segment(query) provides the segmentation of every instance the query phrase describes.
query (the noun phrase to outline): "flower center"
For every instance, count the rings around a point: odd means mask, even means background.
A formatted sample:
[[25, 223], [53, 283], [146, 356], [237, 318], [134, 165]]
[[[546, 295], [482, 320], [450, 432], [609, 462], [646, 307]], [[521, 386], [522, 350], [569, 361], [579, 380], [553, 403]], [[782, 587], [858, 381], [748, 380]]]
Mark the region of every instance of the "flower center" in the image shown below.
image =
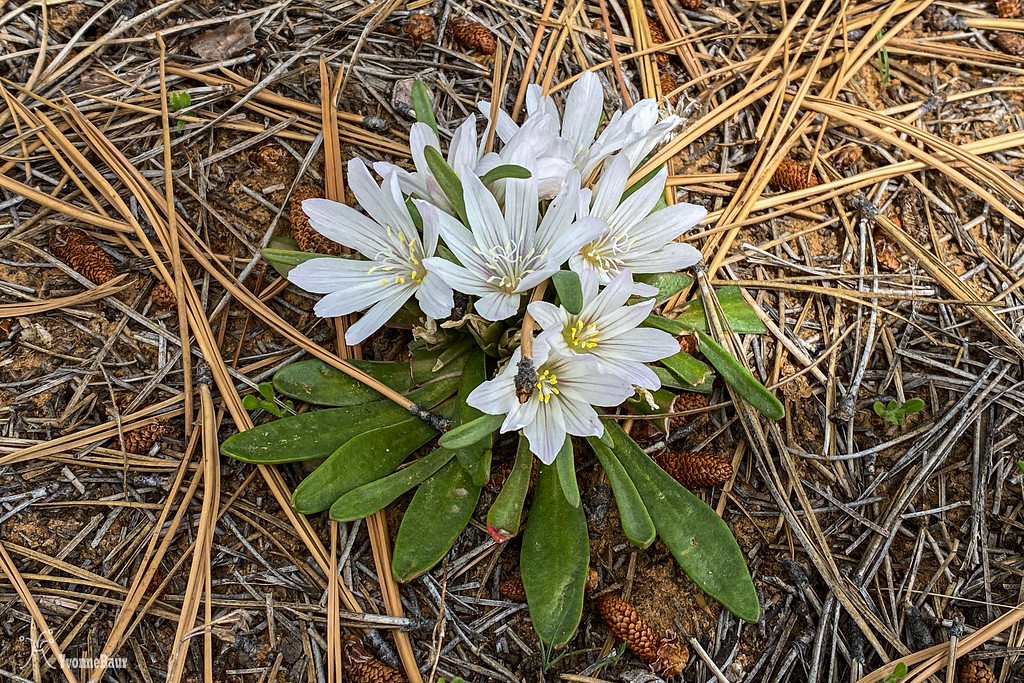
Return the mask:
[[373, 265], [368, 269], [367, 274], [380, 272], [382, 276], [380, 283], [382, 287], [391, 284], [403, 285], [409, 282], [420, 284], [427, 271], [422, 267], [422, 260], [424, 256], [421, 244], [416, 237], [407, 237], [404, 232], [393, 230], [390, 226], [386, 226], [386, 232], [389, 238], [388, 249], [379, 251], [374, 258]]
[[514, 293], [523, 279], [542, 267], [546, 261], [547, 250], [539, 254], [533, 249], [526, 250], [525, 241], [514, 242], [508, 242], [501, 246], [492, 247], [486, 254], [474, 246], [474, 252], [484, 258], [487, 275], [487, 282], [496, 289], [509, 293]]
[[594, 322], [584, 326], [581, 322], [578, 321], [571, 323], [568, 329], [568, 333], [565, 337], [567, 343], [574, 351], [581, 352], [588, 352], [597, 346], [600, 340], [598, 328]]
[[538, 391], [536, 395], [539, 401], [543, 403], [548, 403], [552, 395], [558, 395], [560, 390], [555, 386], [557, 383], [557, 376], [548, 370], [542, 370], [538, 375], [538, 381], [535, 386]]
[[604, 235], [582, 247], [580, 252], [583, 257], [590, 262], [601, 275], [611, 277], [618, 275], [621, 271], [624, 258], [630, 251], [637, 238], [631, 237], [627, 231], [617, 234], [612, 234], [610, 229]]

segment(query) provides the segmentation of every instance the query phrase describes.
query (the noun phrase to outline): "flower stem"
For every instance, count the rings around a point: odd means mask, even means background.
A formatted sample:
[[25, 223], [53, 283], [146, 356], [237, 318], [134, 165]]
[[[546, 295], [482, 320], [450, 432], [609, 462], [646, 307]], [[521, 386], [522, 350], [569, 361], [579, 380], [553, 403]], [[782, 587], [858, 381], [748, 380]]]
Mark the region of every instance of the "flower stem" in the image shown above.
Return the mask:
[[[536, 370], [532, 360], [532, 348], [534, 320], [528, 308], [524, 316], [520, 342], [521, 356], [515, 379], [516, 394], [521, 404], [525, 403], [532, 393], [537, 380]], [[548, 280], [535, 287], [531, 295], [530, 303], [542, 298], [546, 290]]]

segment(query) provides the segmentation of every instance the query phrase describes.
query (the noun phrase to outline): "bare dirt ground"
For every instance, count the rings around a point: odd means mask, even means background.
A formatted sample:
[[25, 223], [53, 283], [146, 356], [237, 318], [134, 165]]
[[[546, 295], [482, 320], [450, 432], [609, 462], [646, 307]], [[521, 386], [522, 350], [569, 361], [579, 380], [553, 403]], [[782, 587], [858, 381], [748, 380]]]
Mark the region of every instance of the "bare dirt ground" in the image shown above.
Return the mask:
[[[269, 415], [245, 412], [238, 399], [314, 344], [337, 351], [335, 327], [312, 315], [312, 298], [283, 282], [257, 255], [273, 238], [290, 236], [289, 200], [296, 187], [335, 182], [338, 159], [403, 161], [410, 124], [409, 79], [422, 78], [434, 96], [441, 129], [450, 132], [499, 86], [503, 107], [517, 110], [527, 81], [559, 91], [584, 68], [603, 74], [607, 109], [653, 96], [688, 122], [653, 162], [668, 162], [674, 199], [708, 205], [710, 218], [687, 238], [702, 250], [714, 285], [741, 284], [770, 331], [738, 339], [746, 364], [784, 401], [788, 417], [776, 425], [756, 420], [720, 386], [675, 447], [709, 451], [733, 461], [737, 475], [725, 488], [697, 492], [730, 523], [748, 560], [764, 609], [758, 624], [741, 623], [693, 585], [660, 543], [640, 552], [625, 540], [599, 467], [586, 457], [578, 464], [600, 588], [624, 594], [657, 630], [673, 629], [691, 644], [684, 681], [881, 681], [892, 659], [907, 657], [911, 681], [949, 681], [968, 659], [988, 662], [1001, 682], [1024, 680], [1024, 525], [1022, 519], [1024, 304], [1024, 61], [1024, 20], [1016, 3], [862, 0], [856, 2], [626, 1], [567, 3], [267, 2], [32, 0], [0, 8], [0, 681], [89, 680], [88, 657], [114, 656], [103, 681], [337, 681], [340, 631], [364, 634], [367, 650], [411, 679], [655, 681], [588, 607], [575, 640], [545, 660], [522, 604], [502, 597], [497, 586], [516, 573], [518, 541], [496, 546], [484, 530], [484, 514], [498, 489], [486, 489], [473, 522], [440, 568], [395, 590], [380, 543], [398, 527], [404, 500], [366, 522], [340, 524], [291, 512], [285, 501], [307, 470], [297, 465], [265, 470], [215, 456], [215, 443]], [[61, 225], [86, 230], [112, 262], [120, 278], [98, 287], [52, 243]], [[467, 13], [490, 31], [502, 48], [496, 60], [446, 35], [444, 26]], [[926, 403], [900, 427], [888, 426], [871, 409], [877, 399]], [[768, 182], [786, 158], [813, 165], [819, 184]], [[419, 12], [435, 18], [435, 34], [417, 35], [408, 17]], [[134, 453], [128, 447], [156, 422], [159, 437]], [[394, 341], [380, 337], [363, 350], [367, 357], [386, 353]], [[166, 281], [177, 294], [177, 309], [154, 289]], [[183, 91], [191, 101], [175, 111], [165, 103]], [[199, 381], [202, 362], [210, 364], [212, 384]], [[323, 116], [325, 95], [338, 117]]]

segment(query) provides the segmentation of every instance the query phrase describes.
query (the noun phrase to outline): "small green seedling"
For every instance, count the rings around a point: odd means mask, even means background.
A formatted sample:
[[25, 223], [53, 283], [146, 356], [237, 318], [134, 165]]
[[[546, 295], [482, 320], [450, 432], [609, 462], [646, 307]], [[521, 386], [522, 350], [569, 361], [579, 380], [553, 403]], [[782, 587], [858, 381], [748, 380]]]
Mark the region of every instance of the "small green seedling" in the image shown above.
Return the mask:
[[[176, 112], [183, 110], [190, 106], [191, 102], [191, 95], [186, 91], [175, 91], [168, 94], [168, 105], [171, 111]], [[177, 121], [177, 128], [178, 132], [184, 129], [186, 123], [182, 120]]]
[[1017, 462], [1017, 466], [1019, 470], [1023, 475], [1024, 473], [1024, 460], [1018, 460]]
[[438, 678], [438, 683], [466, 683], [462, 677], [456, 677], [447, 682], [444, 678]]
[[284, 417], [287, 413], [294, 413], [294, 405], [292, 401], [288, 400], [283, 400], [284, 408], [282, 408], [275, 403], [273, 386], [270, 382], [258, 384], [258, 390], [262, 398], [254, 394], [249, 394], [243, 398], [243, 407], [247, 410], [251, 411], [259, 409], [263, 409], [280, 418]]
[[[878, 66], [882, 87], [888, 84], [890, 80], [890, 69], [888, 52], [883, 45], [877, 52]], [[876, 36], [876, 40], [881, 40], [884, 34], [880, 30]]]
[[895, 426], [901, 426], [904, 422], [906, 416], [923, 410], [925, 406], [925, 402], [917, 398], [913, 398], [900, 405], [896, 400], [891, 400], [887, 405], [880, 401], [876, 401], [873, 405], [874, 410], [879, 417]]
[[883, 679], [882, 679], [880, 683], [897, 683], [906, 677], [908, 673], [908, 669], [905, 663], [899, 662], [895, 667], [894, 671]]

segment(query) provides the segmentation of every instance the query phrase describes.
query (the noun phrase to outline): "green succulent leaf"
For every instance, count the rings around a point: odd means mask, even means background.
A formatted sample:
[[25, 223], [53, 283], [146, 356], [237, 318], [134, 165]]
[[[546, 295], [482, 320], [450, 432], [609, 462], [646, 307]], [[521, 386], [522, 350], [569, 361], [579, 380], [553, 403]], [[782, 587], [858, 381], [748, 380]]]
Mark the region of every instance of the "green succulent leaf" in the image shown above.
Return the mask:
[[656, 538], [656, 529], [639, 492], [613, 451], [600, 440], [591, 437], [589, 441], [602, 467], [608, 476], [619, 514], [622, 527], [627, 539], [640, 548], [647, 548]]
[[561, 304], [569, 313], [574, 315], [579, 314], [583, 306], [583, 297], [581, 283], [578, 274], [569, 270], [561, 270], [554, 274], [551, 279], [558, 294]]
[[428, 145], [424, 150], [424, 156], [429, 168], [462, 222], [469, 225], [461, 182], [455, 171], [450, 167], [437, 149]]
[[670, 372], [689, 387], [699, 386], [707, 382], [713, 375], [712, 369], [708, 364], [681, 350], [679, 352], [660, 361]]
[[[390, 401], [383, 401], [360, 405], [305, 412], [261, 425], [234, 435], [223, 442], [220, 449], [224, 455], [252, 464], [280, 464], [328, 457], [348, 441], [367, 431], [408, 419], [410, 415], [406, 409]], [[424, 407], [433, 407], [457, 392], [459, 377], [446, 377], [407, 394], [409, 399]]]
[[[347, 441], [333, 453], [295, 488], [291, 502], [294, 509], [302, 514], [312, 514], [329, 508], [341, 497], [353, 490], [387, 476], [415, 451], [424, 445], [437, 434], [436, 430], [424, 421], [407, 414], [405, 419], [363, 432]], [[443, 416], [450, 417], [455, 402], [451, 402], [435, 410]]]
[[418, 487], [404, 515], [396, 537], [391, 567], [393, 576], [400, 582], [407, 582], [427, 571], [440, 562], [469, 522], [475, 509], [483, 486], [474, 483], [470, 475], [456, 462], [450, 462]]
[[556, 457], [554, 463], [562, 491], [569, 505], [576, 509], [580, 506], [580, 494], [576, 477], [573, 444], [571, 438], [567, 435], [562, 447]]
[[487, 517], [488, 531], [497, 539], [507, 540], [518, 534], [521, 522], [523, 507], [529, 487], [534, 457], [530, 450], [526, 437], [521, 435], [512, 471], [504, 483], [496, 499], [488, 511]]
[[685, 273], [677, 272], [675, 273], [643, 274], [638, 274], [633, 277], [636, 281], [656, 287], [658, 289], [658, 293], [655, 298], [657, 303], [662, 303], [683, 291], [693, 283], [693, 278]]
[[521, 166], [512, 164], [503, 164], [491, 169], [480, 178], [483, 185], [488, 185], [499, 180], [511, 178], [516, 179], [526, 179], [531, 177], [531, 172], [527, 169]]
[[[724, 321], [733, 332], [740, 334], [764, 334], [767, 330], [752, 308], [744, 299], [738, 286], [730, 285], [716, 289], [715, 292], [724, 314]], [[674, 320], [651, 314], [645, 321], [645, 325], [666, 331], [676, 336], [698, 330], [708, 334], [709, 330], [702, 300], [696, 299], [685, 304], [680, 314]]]
[[523, 583], [534, 628], [543, 642], [554, 647], [564, 645], [574, 634], [582, 616], [585, 585], [590, 559], [589, 536], [583, 508], [570, 506], [563, 493], [558, 474], [553, 466], [542, 466], [539, 472], [534, 500], [522, 541], [520, 564]]
[[655, 365], [650, 366], [661, 382], [664, 388], [706, 394], [710, 394], [713, 389], [714, 374], [708, 375], [706, 379], [702, 384], [696, 385], [692, 385], [678, 377], [676, 374], [661, 366]]
[[760, 613], [758, 597], [741, 551], [729, 528], [713, 509], [683, 487], [649, 457], [617, 424], [609, 422], [605, 431], [612, 434], [615, 444], [612, 449], [642, 498], [658, 533], [681, 567], [698, 586], [737, 616], [749, 622], [757, 621]]
[[701, 352], [719, 372], [724, 380], [745, 400], [765, 416], [775, 420], [781, 420], [785, 415], [785, 410], [781, 402], [750, 373], [745, 366], [705, 333], [698, 331], [698, 346]]
[[402, 495], [421, 483], [450, 462], [455, 456], [455, 452], [442, 448], [438, 448], [404, 468], [385, 477], [360, 486], [343, 495], [330, 506], [330, 517], [336, 521], [343, 522], [352, 521], [366, 517], [382, 509]]
[[433, 131], [436, 137], [438, 134], [438, 127], [433, 112], [428, 91], [424, 83], [418, 79], [413, 82], [411, 95], [413, 107], [418, 122], [427, 124]]
[[491, 434], [500, 427], [505, 419], [505, 415], [491, 415], [485, 414], [453, 429], [442, 436], [439, 442], [441, 446], [451, 449], [457, 449], [473, 445]]

